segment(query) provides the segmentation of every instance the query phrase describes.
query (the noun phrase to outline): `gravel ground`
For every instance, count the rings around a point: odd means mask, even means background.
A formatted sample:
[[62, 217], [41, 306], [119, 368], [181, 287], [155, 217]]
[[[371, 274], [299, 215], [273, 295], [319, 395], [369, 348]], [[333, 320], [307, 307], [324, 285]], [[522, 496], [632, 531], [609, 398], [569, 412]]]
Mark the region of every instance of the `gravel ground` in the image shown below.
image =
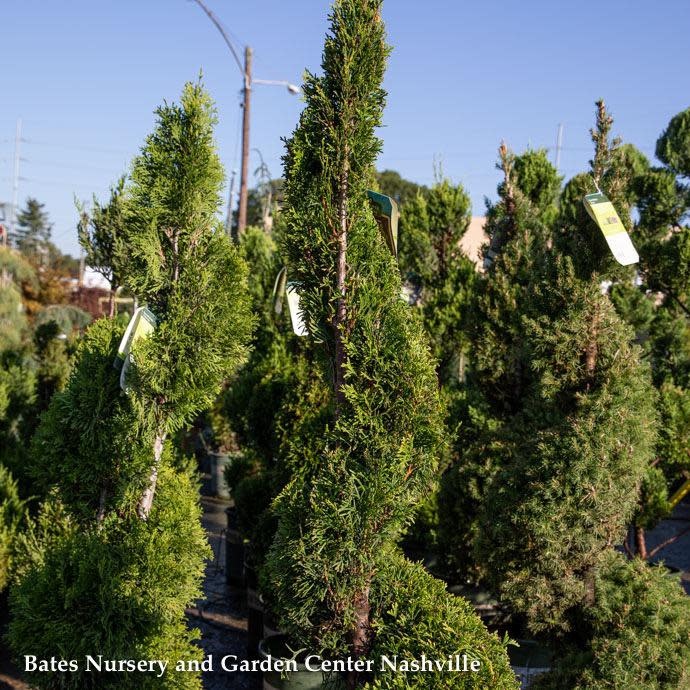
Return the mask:
[[225, 509], [229, 506], [229, 502], [202, 495], [202, 504], [204, 511], [202, 520], [214, 553], [214, 559], [207, 564], [204, 586], [205, 598], [197, 603], [196, 607], [187, 610], [190, 623], [201, 630], [200, 644], [207, 656], [213, 655], [214, 671], [203, 673], [203, 690], [224, 690], [228, 688], [239, 690], [254, 690], [260, 687], [260, 674], [236, 673], [225, 672], [220, 667], [220, 660], [224, 655], [233, 654], [240, 660], [246, 659], [246, 604], [244, 592], [229, 590], [226, 585], [225, 572], [225, 546], [224, 541], [226, 520]]

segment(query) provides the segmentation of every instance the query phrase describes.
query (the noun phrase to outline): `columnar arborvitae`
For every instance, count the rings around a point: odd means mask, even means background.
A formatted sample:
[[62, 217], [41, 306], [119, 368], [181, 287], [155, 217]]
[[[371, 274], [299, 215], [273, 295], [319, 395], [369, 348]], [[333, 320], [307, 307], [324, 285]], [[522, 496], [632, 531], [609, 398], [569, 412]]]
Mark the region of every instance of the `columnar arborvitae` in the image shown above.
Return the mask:
[[[124, 283], [158, 318], [154, 333], [135, 343], [128, 394], [122, 391], [113, 365], [124, 326], [117, 320], [100, 319], [85, 333], [67, 389], [54, 397], [32, 444], [32, 467], [39, 487], [60, 499], [74, 527], [53, 541], [12, 592], [11, 644], [17, 653], [49, 658], [59, 650], [64, 658], [84, 660], [87, 654], [102, 654], [104, 659], [160, 659], [172, 662], [201, 658], [201, 650], [191, 643], [195, 634], [186, 627], [184, 606], [198, 596], [208, 548], [199, 519], [200, 513], [194, 477], [176, 464], [165, 439], [215, 399], [222, 382], [243, 359], [251, 327], [244, 263], [226, 237], [216, 216], [221, 204], [222, 171], [213, 143], [214, 107], [200, 85], [187, 84], [180, 105], [165, 105], [157, 110], [158, 124], [134, 163], [131, 181], [126, 190], [126, 221], [122, 226], [128, 259]], [[162, 678], [140, 673], [87, 673], [82, 662], [78, 672], [32, 674], [32, 684], [47, 688], [200, 688], [198, 675], [169, 669]]]
[[[396, 263], [379, 232], [365, 193], [373, 179], [373, 164], [381, 145], [373, 131], [381, 123], [384, 95], [381, 86], [387, 52], [379, 0], [338, 0], [334, 5], [322, 62], [323, 76], [307, 75], [304, 90], [307, 106], [287, 147], [284, 245], [290, 280], [297, 281], [313, 347], [320, 349], [331, 384], [330, 412], [315, 441], [320, 450], [305, 462], [276, 501], [279, 525], [266, 570], [266, 582], [272, 587], [282, 627], [299, 643], [329, 655], [359, 658], [387, 653], [397, 639], [400, 654], [428, 653], [442, 656], [462, 648], [484, 660], [479, 674], [438, 674], [402, 680], [399, 674], [381, 674], [376, 680], [380, 687], [455, 687], [514, 687], [501, 642], [489, 635], [463, 601], [453, 602], [427, 574], [396, 555], [394, 544], [434, 476], [442, 420], [434, 367], [419, 323], [400, 296], [401, 282]], [[436, 636], [430, 632], [450, 620], [454, 633]], [[368, 679], [352, 672], [347, 679], [351, 688]], [[417, 602], [414, 616], [404, 616], [409, 600]], [[443, 620], [447, 606], [454, 614]]]

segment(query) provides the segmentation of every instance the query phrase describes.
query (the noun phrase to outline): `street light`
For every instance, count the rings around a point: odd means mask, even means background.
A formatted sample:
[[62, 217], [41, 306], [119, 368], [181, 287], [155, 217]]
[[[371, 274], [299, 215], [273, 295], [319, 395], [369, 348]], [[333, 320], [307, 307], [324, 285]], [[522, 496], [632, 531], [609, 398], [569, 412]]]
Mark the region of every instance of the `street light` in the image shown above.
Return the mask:
[[248, 171], [250, 144], [250, 120], [251, 90], [253, 84], [278, 85], [286, 87], [289, 93], [295, 95], [300, 93], [299, 87], [287, 81], [281, 80], [264, 80], [252, 78], [252, 51], [249, 46], [245, 46], [244, 59], [244, 65], [242, 65], [237, 52], [229, 37], [217, 18], [202, 0], [194, 0], [202, 9], [217, 28], [231, 52], [242, 75], [244, 83], [243, 92], [243, 102], [242, 153], [240, 176], [240, 193], [238, 214], [237, 239], [244, 232], [247, 223]]

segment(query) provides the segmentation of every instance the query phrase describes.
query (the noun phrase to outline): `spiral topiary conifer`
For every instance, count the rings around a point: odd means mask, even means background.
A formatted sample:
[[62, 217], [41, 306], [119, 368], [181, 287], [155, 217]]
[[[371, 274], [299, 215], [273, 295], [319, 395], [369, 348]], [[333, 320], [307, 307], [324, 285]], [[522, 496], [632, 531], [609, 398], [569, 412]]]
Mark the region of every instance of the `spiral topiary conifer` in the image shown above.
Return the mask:
[[[322, 60], [323, 77], [307, 74], [304, 90], [307, 105], [287, 148], [284, 246], [289, 278], [298, 284], [303, 312], [315, 347], [320, 349], [332, 391], [327, 420], [315, 440], [320, 452], [309, 455], [277, 500], [278, 530], [266, 565], [265, 580], [274, 594], [281, 625], [297, 642], [328, 655], [357, 659], [386, 653], [376, 640], [397, 638], [401, 653], [451, 654], [461, 648], [484, 659], [480, 673], [402, 680], [397, 673], [372, 678], [353, 672], [348, 675], [349, 688], [371, 680], [379, 687], [415, 687], [426, 679], [429, 687], [515, 687], [502, 643], [484, 629], [464, 601], [453, 603], [426, 572], [411, 573], [412, 564], [405, 561], [396, 569], [395, 542], [433, 480], [442, 427], [436, 375], [420, 324], [400, 297], [401, 283], [396, 263], [380, 234], [367, 198], [380, 143], [373, 132], [381, 123], [385, 95], [381, 87], [387, 53], [380, 0], [336, 0]], [[442, 624], [445, 604], [453, 610], [453, 635], [429, 638], [428, 628]], [[405, 605], [400, 599], [421, 598], [417, 617], [399, 618]], [[402, 590], [398, 584], [409, 577], [409, 584]]]
[[201, 659], [201, 650], [192, 643], [195, 635], [185, 624], [185, 606], [198, 597], [208, 547], [201, 524], [195, 479], [175, 461], [166, 439], [216, 398], [222, 382], [243, 360], [252, 327], [244, 262], [226, 237], [217, 215], [221, 202], [222, 171], [213, 140], [214, 108], [200, 84], [187, 84], [180, 103], [159, 107], [157, 125], [134, 163], [131, 180], [124, 193], [123, 245], [129, 253], [123, 283], [156, 314], [156, 331], [134, 344], [127, 394], [120, 389], [119, 373], [113, 366], [125, 324], [103, 318], [90, 327], [81, 343], [67, 388], [53, 398], [32, 445], [32, 469], [45, 494], [57, 495], [74, 527], [47, 545], [44, 555], [26, 571], [10, 596], [13, 616], [9, 637], [16, 654], [50, 658], [58, 649], [64, 658], [82, 660], [89, 654], [109, 659], [164, 659], [171, 664], [165, 674], [86, 672], [83, 662], [78, 671], [32, 673], [31, 683], [42, 688], [200, 688], [198, 674], [173, 669], [177, 661]]

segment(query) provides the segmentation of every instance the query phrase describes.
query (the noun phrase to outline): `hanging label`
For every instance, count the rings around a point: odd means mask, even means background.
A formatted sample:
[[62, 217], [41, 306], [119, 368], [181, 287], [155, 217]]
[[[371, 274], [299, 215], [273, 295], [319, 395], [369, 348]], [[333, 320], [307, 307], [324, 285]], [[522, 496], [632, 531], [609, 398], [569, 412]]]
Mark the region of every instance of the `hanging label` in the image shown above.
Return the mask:
[[386, 243], [393, 256], [397, 258], [398, 226], [399, 213], [397, 202], [392, 198], [380, 193], [368, 189], [367, 194], [372, 206], [375, 218]]
[[308, 336], [309, 332], [306, 325], [303, 313], [300, 306], [300, 295], [298, 291], [298, 285], [293, 282], [288, 282], [286, 286], [286, 293], [291, 320], [294, 333], [299, 336]]
[[136, 310], [132, 316], [118, 348], [117, 356], [114, 362], [114, 367], [120, 370], [120, 386], [124, 391], [128, 392], [127, 379], [127, 374], [133, 362], [131, 350], [135, 342], [149, 335], [155, 329], [157, 322], [155, 315], [146, 307], [141, 307]]
[[626, 266], [639, 262], [639, 256], [630, 238], [613, 205], [603, 193], [598, 192], [593, 194], [586, 195], [583, 200], [585, 208], [590, 216], [601, 230], [614, 257], [620, 264]]

